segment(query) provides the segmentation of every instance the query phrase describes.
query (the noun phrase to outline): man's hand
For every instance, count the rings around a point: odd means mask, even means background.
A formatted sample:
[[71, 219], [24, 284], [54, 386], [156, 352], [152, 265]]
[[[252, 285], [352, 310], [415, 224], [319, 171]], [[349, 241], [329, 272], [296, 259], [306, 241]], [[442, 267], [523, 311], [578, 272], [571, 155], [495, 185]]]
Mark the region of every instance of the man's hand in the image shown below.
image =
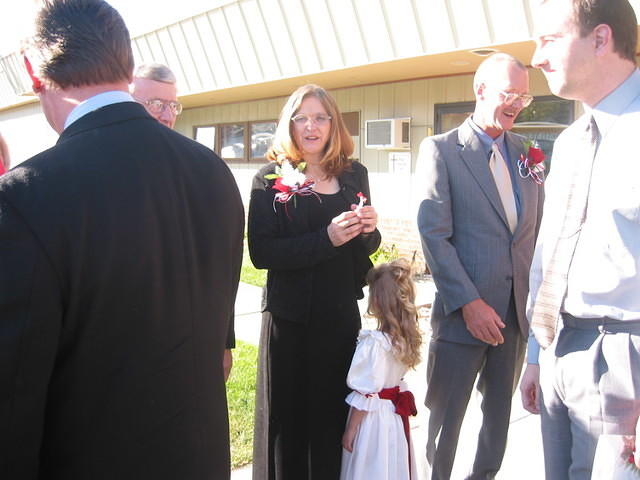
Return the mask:
[[500, 331], [505, 325], [497, 314], [494, 309], [481, 299], [476, 299], [462, 306], [463, 318], [470, 333], [476, 338], [491, 345], [496, 346], [503, 343], [504, 339]]
[[231, 371], [233, 362], [232, 351], [229, 349], [225, 349], [224, 352], [223, 361], [223, 365], [225, 383], [227, 381]]
[[528, 363], [521, 380], [520, 385], [521, 398], [524, 409], [534, 414], [540, 414], [540, 404], [539, 406], [540, 398], [539, 371], [539, 365], [535, 364], [529, 364]]

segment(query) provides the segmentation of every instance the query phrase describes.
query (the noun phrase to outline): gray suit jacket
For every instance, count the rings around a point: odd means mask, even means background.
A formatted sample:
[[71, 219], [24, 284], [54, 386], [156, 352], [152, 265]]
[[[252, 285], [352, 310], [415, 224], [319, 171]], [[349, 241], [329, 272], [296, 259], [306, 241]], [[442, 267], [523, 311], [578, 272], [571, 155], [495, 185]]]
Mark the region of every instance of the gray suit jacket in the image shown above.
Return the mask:
[[[483, 344], [469, 333], [462, 317], [461, 306], [477, 298], [481, 298], [492, 307], [504, 321], [513, 290], [518, 323], [524, 337], [528, 332], [528, 325], [525, 315], [525, 307], [528, 290], [528, 280], [534, 245], [542, 214], [543, 188], [529, 178], [516, 177], [520, 190], [521, 210], [516, 231], [512, 234], [492, 175], [489, 169], [487, 156], [480, 140], [466, 120], [460, 127], [444, 134], [427, 138], [421, 144], [416, 173], [424, 183], [424, 198], [419, 209], [418, 224], [426, 260], [438, 289], [432, 311], [433, 338], [468, 344]], [[511, 162], [516, 162], [524, 150], [523, 138], [507, 131], [505, 138]]]

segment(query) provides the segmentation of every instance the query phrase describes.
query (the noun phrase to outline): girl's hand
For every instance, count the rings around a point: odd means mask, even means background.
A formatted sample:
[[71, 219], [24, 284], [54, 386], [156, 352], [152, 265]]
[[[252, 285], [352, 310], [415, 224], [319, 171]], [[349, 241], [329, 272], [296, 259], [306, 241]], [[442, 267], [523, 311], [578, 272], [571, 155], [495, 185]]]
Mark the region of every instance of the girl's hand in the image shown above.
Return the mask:
[[378, 215], [374, 207], [369, 205], [361, 207], [359, 207], [353, 203], [350, 208], [356, 213], [360, 220], [363, 225], [362, 233], [372, 233], [376, 228], [378, 219]]
[[336, 247], [343, 245], [361, 233], [363, 229], [363, 225], [360, 219], [356, 213], [352, 211], [348, 212], [344, 212], [332, 219], [332, 221], [327, 228], [327, 233], [332, 244]]
[[345, 433], [343, 434], [342, 443], [343, 448], [349, 452], [353, 452], [353, 445], [356, 434], [362, 421], [367, 414], [366, 411], [359, 410], [353, 407], [350, 407], [350, 410], [346, 428], [345, 429]]
[[353, 449], [353, 445], [357, 429], [347, 429], [344, 433], [342, 439], [342, 445], [344, 449], [351, 453], [352, 453]]

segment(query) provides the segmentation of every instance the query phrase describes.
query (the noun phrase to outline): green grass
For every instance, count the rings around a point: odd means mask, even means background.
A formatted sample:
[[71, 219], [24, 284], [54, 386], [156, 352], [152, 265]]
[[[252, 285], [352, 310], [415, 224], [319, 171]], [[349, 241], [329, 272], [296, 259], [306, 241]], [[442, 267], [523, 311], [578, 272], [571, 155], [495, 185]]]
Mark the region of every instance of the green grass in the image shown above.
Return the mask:
[[252, 462], [252, 456], [254, 421], [254, 412], [258, 347], [238, 340], [236, 347], [233, 351], [233, 366], [227, 385], [227, 396], [229, 412], [231, 455], [231, 464], [232, 470]]
[[266, 285], [267, 270], [259, 270], [254, 267], [250, 259], [247, 245], [245, 240], [243, 255], [243, 259], [241, 269], [240, 281], [246, 283], [256, 286], [261, 287]]
[[377, 251], [370, 255], [370, 258], [373, 264], [376, 266], [380, 264], [390, 262], [399, 258], [399, 254], [395, 244], [387, 245], [389, 244], [381, 244]]

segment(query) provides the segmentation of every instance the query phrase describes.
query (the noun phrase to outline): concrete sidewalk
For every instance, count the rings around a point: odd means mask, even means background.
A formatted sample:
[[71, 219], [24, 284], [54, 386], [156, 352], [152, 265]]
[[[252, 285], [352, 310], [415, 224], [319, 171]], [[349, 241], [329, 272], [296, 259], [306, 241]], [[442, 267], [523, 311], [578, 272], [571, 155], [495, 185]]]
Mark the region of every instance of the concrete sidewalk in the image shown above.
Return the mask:
[[[496, 480], [544, 480], [544, 470], [539, 417], [528, 413], [522, 408], [518, 391], [512, 403], [511, 423], [507, 448], [502, 468]], [[427, 435], [428, 412], [423, 403], [426, 391], [426, 362], [430, 330], [427, 318], [421, 320], [421, 325], [424, 336], [422, 362], [415, 370], [409, 372], [405, 379], [415, 396], [419, 414], [411, 419], [411, 433], [420, 472], [419, 480], [428, 480], [428, 469], [424, 455]], [[258, 345], [261, 323], [261, 301], [262, 289], [246, 284], [241, 284], [237, 295], [235, 324], [236, 338], [254, 344]], [[463, 479], [473, 463], [481, 417], [480, 405], [481, 397], [474, 389], [463, 424], [451, 479], [456, 480]], [[420, 305], [431, 305], [435, 292], [435, 286], [429, 277], [417, 282], [418, 292], [416, 303]], [[232, 480], [251, 480], [251, 465], [232, 472]], [[359, 302], [365, 328], [375, 328], [375, 319], [364, 318], [366, 307], [366, 288], [365, 299]], [[428, 314], [429, 308], [424, 308], [420, 310]]]

